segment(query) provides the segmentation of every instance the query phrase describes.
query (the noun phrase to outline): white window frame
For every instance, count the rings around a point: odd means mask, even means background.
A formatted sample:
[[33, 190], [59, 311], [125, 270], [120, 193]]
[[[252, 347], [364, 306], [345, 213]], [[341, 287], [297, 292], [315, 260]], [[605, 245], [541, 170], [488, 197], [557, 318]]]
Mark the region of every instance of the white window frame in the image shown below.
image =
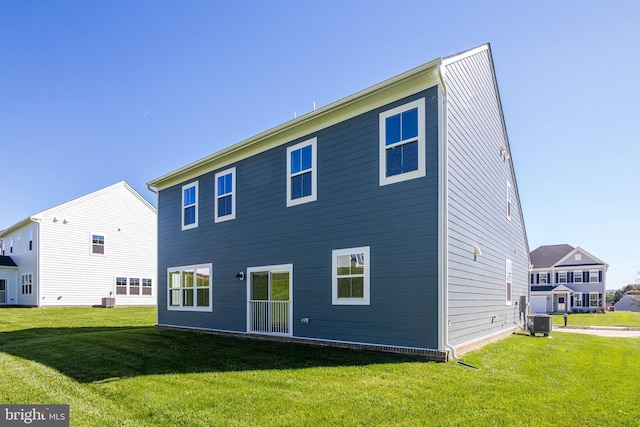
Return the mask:
[[[215, 191], [214, 222], [216, 223], [236, 219], [236, 167], [232, 167], [232, 168], [219, 172], [215, 174]], [[223, 176], [230, 175], [231, 175], [232, 186], [231, 193], [226, 193], [222, 195], [219, 195], [219, 190], [218, 179]], [[219, 198], [231, 196], [231, 213], [223, 216], [219, 216]]]
[[562, 271], [558, 272], [558, 283], [564, 283], [564, 284], [568, 283], [568, 272], [566, 271]]
[[[589, 308], [597, 308], [601, 305], [599, 305], [600, 301], [599, 293], [597, 292], [589, 292]], [[593, 296], [595, 296], [596, 300], [596, 305], [592, 305], [593, 300]]]
[[[286, 206], [290, 207], [318, 200], [317, 199], [317, 138], [315, 137], [294, 145], [287, 148], [286, 152], [287, 160], [287, 175], [286, 192], [287, 196]], [[311, 166], [311, 170], [306, 169], [302, 171], [294, 173], [291, 172], [291, 153], [307, 146], [311, 146], [311, 153], [312, 159]], [[292, 188], [291, 182], [294, 177], [311, 172], [311, 193], [310, 195], [293, 199], [291, 194]]]
[[575, 292], [574, 295], [574, 307], [582, 307], [582, 293], [580, 292]]
[[[124, 276], [116, 276], [114, 280], [115, 280], [115, 296], [125, 296], [129, 294], [128, 287], [128, 278]], [[118, 288], [124, 289], [124, 293], [118, 293]], [[123, 280], [118, 280], [121, 279]]]
[[[103, 233], [95, 232], [97, 233], [91, 233], [91, 255], [101, 256], [105, 256], [106, 254], [106, 235]], [[102, 243], [94, 243], [94, 237], [101, 237], [102, 239]], [[102, 248], [102, 253], [96, 252], [94, 252], [94, 248], [96, 245]]]
[[[589, 283], [599, 283], [599, 270], [589, 270]], [[594, 278], [595, 276], [595, 280], [593, 280]]]
[[[383, 112], [379, 114], [379, 185], [381, 186], [400, 182], [426, 176], [426, 140], [425, 98], [424, 97]], [[400, 146], [409, 142], [408, 140], [402, 141], [386, 146], [386, 119], [414, 108], [418, 108], [418, 134], [417, 138], [418, 146], [418, 169], [413, 171], [403, 173], [391, 176], [386, 176], [387, 166], [387, 161], [386, 150]]]
[[[548, 284], [548, 273], [537, 273], [539, 274], [538, 279], [538, 284]], [[544, 276], [544, 280], [543, 278]]]
[[27, 273], [22, 275], [21, 276], [21, 295], [32, 295], [33, 293], [33, 274], [31, 273]]
[[[370, 305], [370, 266], [371, 262], [370, 251], [370, 246], [365, 247], [345, 248], [332, 251], [332, 305]], [[338, 297], [338, 277], [337, 271], [338, 265], [337, 260], [337, 256], [356, 254], [361, 252], [364, 256], [363, 287], [363, 297], [359, 298], [352, 298]], [[361, 276], [359, 275], [350, 275], [350, 277]], [[339, 277], [346, 277], [344, 274]]]
[[[209, 312], [213, 311], [213, 263], [205, 263], [207, 264], [187, 265], [188, 266], [171, 267], [167, 269], [167, 309], [173, 311], [188, 311]], [[197, 269], [209, 269], [209, 298], [207, 306], [197, 306]], [[185, 289], [182, 285], [182, 279], [184, 271], [192, 271], [194, 274], [194, 306], [184, 306], [183, 297], [183, 290]], [[180, 286], [177, 288], [171, 288], [170, 275], [174, 272], [180, 272]], [[171, 294], [172, 290], [177, 290], [179, 293], [179, 305], [171, 305]]]
[[[574, 271], [573, 276], [573, 283], [583, 283], [583, 272], [581, 271]], [[579, 280], [576, 280], [576, 278], [579, 278]]]
[[511, 184], [508, 180], [506, 183], [506, 218], [510, 221], [511, 221], [512, 201], [512, 188]]
[[[141, 295], [144, 296], [149, 296], [153, 295], [153, 280], [150, 278], [142, 278], [141, 281]], [[146, 290], [148, 290], [148, 293], [145, 293]]]
[[506, 259], [505, 264], [505, 305], [512, 305], [512, 295], [513, 273], [513, 268], [511, 259]]
[[[198, 211], [199, 191], [198, 186], [200, 182], [196, 181], [182, 186], [181, 195], [181, 228], [183, 231], [199, 227], [198, 226]], [[195, 202], [185, 207], [185, 200], [184, 196], [185, 190], [190, 188], [195, 186]], [[185, 210], [191, 207], [195, 207], [195, 219], [194, 223], [185, 225]]]

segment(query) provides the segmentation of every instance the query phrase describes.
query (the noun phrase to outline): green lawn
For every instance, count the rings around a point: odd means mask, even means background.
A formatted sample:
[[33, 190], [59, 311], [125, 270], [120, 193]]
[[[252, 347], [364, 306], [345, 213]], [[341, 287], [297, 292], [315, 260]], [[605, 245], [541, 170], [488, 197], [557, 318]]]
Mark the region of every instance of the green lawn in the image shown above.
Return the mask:
[[[605, 313], [574, 313], [568, 314], [568, 326], [575, 326], [579, 327], [590, 326], [615, 326], [628, 327], [636, 329], [640, 328], [640, 312], [617, 311], [611, 312], [609, 311]], [[554, 325], [564, 325], [564, 315], [552, 315], [553, 319], [552, 321]]]
[[233, 338], [187, 332], [155, 330], [155, 310], [146, 308], [69, 308], [61, 309], [0, 309], [0, 403], [70, 403], [72, 426], [288, 426], [374, 426], [461, 425], [465, 426], [566, 425], [601, 426], [636, 426], [640, 413], [636, 398], [640, 377], [640, 339], [608, 338], [566, 333], [553, 334], [548, 338], [517, 334], [464, 356], [462, 360], [480, 369], [472, 369], [453, 363], [433, 363], [409, 356]]

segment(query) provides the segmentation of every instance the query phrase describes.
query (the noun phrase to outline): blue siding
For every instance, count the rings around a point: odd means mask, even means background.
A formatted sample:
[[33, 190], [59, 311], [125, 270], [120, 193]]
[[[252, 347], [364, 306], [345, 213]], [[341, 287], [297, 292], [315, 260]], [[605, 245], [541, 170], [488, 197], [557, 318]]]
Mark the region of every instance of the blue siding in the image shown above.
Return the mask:
[[[519, 208], [517, 189], [512, 161], [501, 156], [501, 148], [508, 146], [489, 50], [486, 49], [446, 65], [448, 146], [448, 304], [449, 342], [455, 346], [471, 342], [521, 323], [518, 302], [521, 295], [528, 295], [528, 250], [522, 218]], [[511, 259], [513, 270], [512, 305], [505, 305], [505, 259]], [[512, 185], [511, 221], [506, 218], [506, 182]], [[481, 249], [482, 255], [474, 259], [474, 245]]]
[[[159, 237], [158, 324], [246, 332], [246, 282], [236, 279], [236, 273], [254, 266], [293, 264], [293, 335], [298, 337], [434, 349], [438, 348], [438, 225], [438, 108], [437, 91], [435, 87], [292, 141], [283, 141], [283, 145], [198, 177], [199, 185], [199, 227], [190, 230], [180, 231], [181, 186], [191, 181], [160, 191], [158, 206]], [[427, 177], [379, 187], [379, 169], [378, 114], [383, 111], [422, 97], [426, 98], [426, 139]], [[371, 264], [371, 303], [367, 306], [332, 306], [331, 287], [331, 250], [370, 245]], [[213, 312], [167, 311], [167, 268], [200, 263], [213, 263]], [[286, 208], [286, 147], [317, 136], [317, 201]], [[214, 174], [233, 165], [237, 168], [236, 220], [214, 223]], [[299, 322], [302, 317], [310, 319], [308, 324]]]

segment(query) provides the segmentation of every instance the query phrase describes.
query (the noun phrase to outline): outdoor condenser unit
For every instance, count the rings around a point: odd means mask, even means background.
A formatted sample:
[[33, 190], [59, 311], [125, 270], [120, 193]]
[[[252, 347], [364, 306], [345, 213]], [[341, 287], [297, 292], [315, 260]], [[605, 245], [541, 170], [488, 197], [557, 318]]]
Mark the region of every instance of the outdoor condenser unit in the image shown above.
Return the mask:
[[552, 318], [550, 315], [542, 314], [537, 314], [529, 316], [529, 330], [531, 335], [533, 336], [537, 333], [542, 333], [547, 337], [552, 331]]

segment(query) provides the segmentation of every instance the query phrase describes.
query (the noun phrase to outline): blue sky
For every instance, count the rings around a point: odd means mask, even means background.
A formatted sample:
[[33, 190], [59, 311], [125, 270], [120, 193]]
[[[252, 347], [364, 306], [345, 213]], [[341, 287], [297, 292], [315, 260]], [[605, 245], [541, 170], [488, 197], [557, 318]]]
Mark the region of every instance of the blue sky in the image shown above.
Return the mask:
[[637, 75], [640, 68], [640, 2], [628, 1], [370, 1], [202, 1], [128, 0], [92, 1], [2, 0], [0, 10], [0, 229], [38, 212], [123, 180], [155, 204], [155, 195], [147, 190], [146, 182], [306, 112], [339, 99], [436, 58], [459, 52], [486, 42], [491, 44], [531, 250], [541, 245], [563, 243], [581, 247], [609, 263], [608, 288], [615, 289], [637, 280], [640, 269], [640, 183], [638, 134], [640, 87]]

